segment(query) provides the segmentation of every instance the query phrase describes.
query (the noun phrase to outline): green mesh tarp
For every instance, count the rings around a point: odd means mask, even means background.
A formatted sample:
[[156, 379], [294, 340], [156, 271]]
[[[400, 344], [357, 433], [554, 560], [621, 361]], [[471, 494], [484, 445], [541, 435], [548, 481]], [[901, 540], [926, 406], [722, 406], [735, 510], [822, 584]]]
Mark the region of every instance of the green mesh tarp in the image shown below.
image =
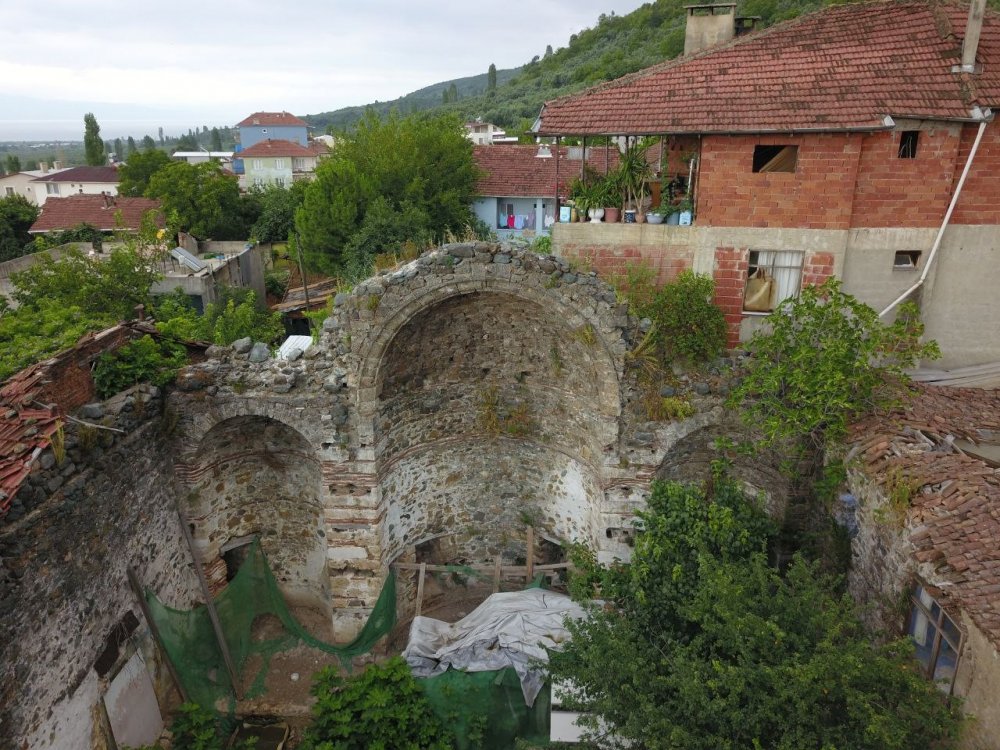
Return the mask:
[[[222, 629], [233, 660], [241, 676], [251, 654], [260, 654], [262, 663], [247, 694], [247, 698], [262, 695], [270, 657], [276, 653], [293, 648], [301, 643], [337, 656], [345, 667], [354, 656], [369, 652], [377, 641], [392, 630], [396, 621], [396, 602], [395, 579], [392, 573], [388, 576], [373, 611], [361, 632], [351, 643], [339, 646], [326, 643], [311, 636], [292, 616], [278, 588], [259, 543], [254, 541], [245, 561], [227, 587], [214, 601]], [[234, 698], [232, 687], [206, 607], [202, 604], [189, 611], [174, 610], [164, 605], [147, 589], [146, 598], [167, 652], [191, 700], [221, 712], [231, 712]], [[284, 632], [280, 637], [255, 642], [251, 636], [252, 625], [258, 616], [271, 614], [281, 622]]]
[[434, 711], [456, 734], [457, 750], [508, 750], [514, 747], [516, 738], [547, 745], [549, 738], [551, 697], [549, 683], [544, 686], [531, 707], [526, 706], [519, 678], [513, 667], [498, 671], [466, 672], [451, 670], [432, 677], [418, 679]]

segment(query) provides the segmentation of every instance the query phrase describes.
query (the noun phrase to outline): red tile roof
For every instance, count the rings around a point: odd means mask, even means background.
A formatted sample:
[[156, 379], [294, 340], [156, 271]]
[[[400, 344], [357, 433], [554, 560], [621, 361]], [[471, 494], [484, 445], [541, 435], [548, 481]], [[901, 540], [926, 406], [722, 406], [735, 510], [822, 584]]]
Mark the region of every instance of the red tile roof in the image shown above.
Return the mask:
[[312, 157], [317, 155], [315, 152], [295, 142], [279, 139], [274, 140], [268, 139], [257, 143], [237, 154], [238, 158], [297, 157]]
[[903, 477], [918, 488], [911, 499], [905, 522], [914, 560], [924, 565], [925, 581], [940, 591], [944, 605], [963, 609], [994, 644], [1000, 649], [1000, 470], [954, 448], [948, 436], [980, 443], [1000, 439], [1000, 391], [921, 386], [915, 399], [891, 414], [869, 418], [853, 427], [854, 450], [867, 474], [884, 486]]
[[108, 183], [117, 184], [119, 180], [117, 168], [108, 166], [80, 166], [54, 172], [37, 178], [31, 181], [43, 182], [96, 183]]
[[[503, 145], [499, 146], [474, 146], [474, 159], [482, 174], [477, 183], [477, 194], [488, 197], [522, 197], [555, 196], [556, 160], [554, 149], [550, 147], [552, 158], [537, 158], [538, 145]], [[568, 159], [569, 149], [563, 146], [559, 151], [559, 192], [564, 195], [569, 183], [580, 174], [581, 159]], [[601, 147], [588, 147], [588, 164], [602, 175], [605, 171], [605, 149]], [[609, 169], [614, 169], [618, 163], [618, 151], [613, 147], [608, 150]]]
[[237, 127], [268, 126], [292, 126], [309, 127], [306, 122], [288, 112], [283, 111], [281, 112], [256, 112], [246, 118], [237, 124]]
[[970, 107], [1000, 105], [1000, 15], [986, 11], [977, 58], [985, 70], [977, 75], [951, 73], [952, 66], [959, 63], [969, 4], [941, 4], [909, 0], [833, 6], [687, 57], [675, 59], [575, 95], [550, 101], [543, 107], [540, 132], [550, 134], [760, 133], [772, 131], [878, 129], [886, 116], [938, 119], [970, 119]]
[[[42, 207], [41, 215], [28, 231], [32, 233], [67, 230], [86, 223], [102, 231], [112, 231], [118, 229], [136, 230], [140, 227], [142, 218], [149, 210], [159, 210], [161, 205], [159, 200], [143, 198], [81, 194], [64, 198], [54, 197], [49, 198]], [[164, 226], [163, 217], [158, 215], [159, 226]]]

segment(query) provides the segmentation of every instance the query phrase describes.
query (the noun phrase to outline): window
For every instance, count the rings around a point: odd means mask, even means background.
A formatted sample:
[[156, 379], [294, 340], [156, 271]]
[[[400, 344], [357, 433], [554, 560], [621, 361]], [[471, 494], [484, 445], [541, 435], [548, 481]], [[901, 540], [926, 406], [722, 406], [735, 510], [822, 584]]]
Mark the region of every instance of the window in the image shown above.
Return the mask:
[[894, 255], [893, 268], [896, 270], [915, 270], [918, 264], [921, 253], [921, 251], [897, 251]]
[[282, 178], [275, 178], [274, 180], [274, 184], [279, 187], [285, 187], [285, 180]]
[[919, 133], [919, 131], [902, 131], [897, 156], [901, 159], [911, 159], [916, 158]]
[[911, 611], [909, 629], [909, 634], [914, 643], [916, 657], [925, 675], [934, 681], [942, 691], [950, 694], [955, 677], [962, 640], [961, 633], [956, 625], [924, 587], [918, 584], [911, 595]]
[[263, 186], [264, 182], [263, 178], [259, 177], [254, 177], [253, 180], [253, 185], [258, 186]]
[[6, 196], [10, 196], [14, 195], [14, 188], [6, 185], [5, 190]]
[[747, 282], [745, 289], [743, 310], [750, 312], [771, 312], [785, 299], [797, 297], [800, 289], [803, 253], [795, 251], [750, 251]]
[[297, 157], [293, 159], [293, 169], [297, 171], [301, 171], [305, 169], [305, 162], [304, 158]]
[[252, 168], [255, 170], [260, 170], [264, 168], [263, 161], [262, 159], [252, 159]]
[[57, 183], [48, 182], [46, 185], [46, 191], [47, 195], [59, 195], [59, 186]]
[[274, 166], [275, 169], [284, 169], [285, 167], [284, 159], [275, 159]]
[[767, 173], [778, 172], [793, 173], [796, 169], [798, 147], [791, 145], [758, 145], [754, 148], [752, 172], [757, 173]]

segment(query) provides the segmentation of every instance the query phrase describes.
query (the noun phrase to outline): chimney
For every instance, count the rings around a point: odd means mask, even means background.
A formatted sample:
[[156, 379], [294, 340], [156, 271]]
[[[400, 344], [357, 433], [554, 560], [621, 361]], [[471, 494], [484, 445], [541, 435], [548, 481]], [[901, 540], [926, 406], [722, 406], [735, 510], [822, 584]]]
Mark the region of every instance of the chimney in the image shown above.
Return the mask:
[[58, 170], [63, 168], [63, 165], [61, 161], [57, 160], [55, 160], [52, 165], [54, 169]]
[[47, 162], [42, 161], [39, 165], [40, 170], [43, 174], [47, 174], [49, 171], [49, 167]]
[[731, 40], [736, 35], [736, 2], [715, 4], [689, 5], [684, 7], [687, 11], [684, 52], [685, 56]]
[[983, 21], [986, 0], [971, 0], [966, 30], [962, 47], [962, 56], [960, 72], [975, 73], [981, 72], [982, 68], [976, 66], [976, 57]]

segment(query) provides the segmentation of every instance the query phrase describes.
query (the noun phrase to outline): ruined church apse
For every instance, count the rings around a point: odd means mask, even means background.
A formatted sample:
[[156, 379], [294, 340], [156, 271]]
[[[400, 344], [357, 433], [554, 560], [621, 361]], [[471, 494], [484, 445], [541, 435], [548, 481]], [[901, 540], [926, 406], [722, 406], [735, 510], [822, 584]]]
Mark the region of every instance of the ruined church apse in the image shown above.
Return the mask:
[[228, 418], [211, 429], [199, 443], [197, 464], [186, 512], [212, 584], [223, 582], [228, 558], [230, 568], [235, 564], [233, 556], [223, 559], [223, 548], [248, 536], [257, 535], [282, 593], [292, 603], [328, 609], [330, 605], [326, 564], [326, 542], [322, 526], [321, 469], [311, 445], [298, 431], [277, 420], [258, 416]]
[[432, 561], [442, 563], [524, 559], [526, 526], [533, 525], [542, 537], [554, 541], [596, 541], [603, 493], [600, 474], [604, 456], [616, 442], [620, 395], [615, 369], [596, 332], [588, 326], [572, 329], [558, 309], [507, 293], [477, 292], [452, 296], [413, 316], [393, 337], [382, 356], [376, 382], [379, 402], [375, 430], [379, 485], [384, 508], [382, 552], [385, 563], [408, 554], [420, 543], [446, 536], [450, 559]]

